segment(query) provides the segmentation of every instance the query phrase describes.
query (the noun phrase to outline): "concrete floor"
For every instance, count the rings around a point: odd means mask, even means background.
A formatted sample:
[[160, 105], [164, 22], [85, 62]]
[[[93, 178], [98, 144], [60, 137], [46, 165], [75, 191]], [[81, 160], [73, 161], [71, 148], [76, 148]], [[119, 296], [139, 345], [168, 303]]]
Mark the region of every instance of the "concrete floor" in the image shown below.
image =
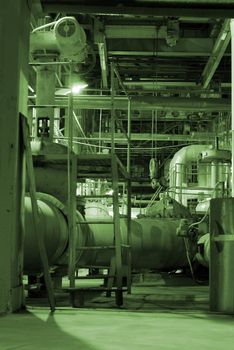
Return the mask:
[[234, 317], [217, 314], [213, 314], [208, 311], [208, 286], [195, 285], [188, 280], [171, 278], [161, 281], [144, 281], [134, 286], [132, 295], [126, 297], [123, 309], [116, 309], [113, 298], [108, 299], [102, 296], [88, 302], [86, 308], [73, 309], [62, 299], [58, 301], [59, 306], [54, 314], [50, 315], [48, 308], [43, 305], [44, 301], [28, 301], [29, 306], [26, 312], [0, 318], [0, 350], [35, 350], [40, 349], [47, 350], [73, 350], [78, 349], [87, 350], [160, 349], [186, 349], [217, 350], [234, 348]]

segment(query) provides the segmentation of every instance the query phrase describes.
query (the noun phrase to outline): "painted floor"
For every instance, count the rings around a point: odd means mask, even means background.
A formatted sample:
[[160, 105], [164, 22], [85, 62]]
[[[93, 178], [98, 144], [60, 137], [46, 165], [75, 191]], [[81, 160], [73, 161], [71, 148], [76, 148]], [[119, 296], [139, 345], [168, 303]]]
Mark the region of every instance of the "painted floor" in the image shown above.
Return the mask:
[[133, 287], [132, 295], [126, 296], [123, 308], [119, 309], [115, 307], [114, 298], [99, 297], [94, 300], [88, 302], [85, 308], [72, 309], [64, 299], [59, 300], [57, 309], [52, 316], [45, 304], [45, 300], [32, 301], [28, 300], [27, 312], [0, 317], [0, 350], [35, 350], [39, 349], [48, 350], [74, 350], [80, 349], [84, 350], [155, 349], [161, 350], [186, 349], [192, 350], [196, 349], [207, 350], [234, 349], [234, 317], [210, 313], [208, 309], [208, 287], [203, 285], [195, 285], [181, 279], [175, 283], [170, 279], [159, 283], [155, 281], [145, 281]]

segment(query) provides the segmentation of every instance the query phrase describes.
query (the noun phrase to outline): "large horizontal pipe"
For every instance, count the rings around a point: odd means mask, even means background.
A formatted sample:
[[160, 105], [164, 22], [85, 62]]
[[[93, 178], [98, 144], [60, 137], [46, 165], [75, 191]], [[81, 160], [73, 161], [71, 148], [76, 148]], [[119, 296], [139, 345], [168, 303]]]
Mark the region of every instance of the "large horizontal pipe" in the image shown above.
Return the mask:
[[[143, 219], [132, 220], [132, 228], [131, 232], [132, 240], [132, 267], [139, 269], [144, 268], [168, 270], [188, 265], [183, 238], [177, 236], [176, 231], [180, 221], [179, 219], [151, 219], [147, 218]], [[59, 206], [56, 205], [56, 200], [51, 200], [49, 195], [49, 200], [41, 198], [38, 202], [41, 233], [44, 235], [44, 240], [50, 266], [51, 265], [67, 264], [67, 256], [68, 236], [67, 221]], [[93, 266], [102, 267], [106, 267], [110, 266], [111, 255], [115, 254], [113, 249], [109, 250], [86, 250], [90, 247], [102, 247], [113, 246], [114, 235], [113, 232], [113, 224], [104, 224], [87, 224], [79, 225], [77, 244], [77, 267], [88, 267]], [[24, 255], [24, 273], [33, 274], [41, 272], [41, 263], [32, 223], [32, 211], [30, 198], [26, 197], [25, 202], [25, 232]], [[127, 230], [126, 219], [121, 219], [121, 227], [122, 243], [127, 243]], [[84, 251], [80, 250], [81, 246], [87, 248]]]
[[[156, 97], [147, 96], [143, 97], [131, 97], [131, 110], [152, 110], [175, 111], [175, 110], [195, 112], [213, 112], [211, 111], [218, 112], [231, 112], [231, 103], [230, 99], [202, 98], [176, 98]], [[111, 103], [111, 97], [109, 96], [94, 95], [86, 96], [82, 96], [74, 97], [74, 107], [81, 109], [101, 109], [110, 110], [112, 106]], [[116, 96], [114, 102], [114, 108], [118, 110], [127, 110], [128, 106], [128, 98], [120, 96]], [[67, 98], [56, 98], [56, 105], [61, 106], [67, 107]]]
[[[180, 267], [187, 266], [187, 261], [183, 239], [181, 237], [177, 237], [176, 232], [178, 225], [179, 227], [180, 220], [176, 219], [155, 219], [145, 218], [132, 220], [131, 225], [132, 255], [132, 267], [138, 269], [147, 268], [163, 270], [168, 270]], [[88, 224], [88, 236], [86, 232], [86, 247], [93, 246], [109, 246], [113, 245], [113, 224]], [[113, 254], [113, 250], [93, 251], [85, 250], [77, 263], [81, 266], [109, 266], [111, 257]], [[125, 218], [120, 220], [121, 229], [122, 243], [127, 243], [127, 223]]]

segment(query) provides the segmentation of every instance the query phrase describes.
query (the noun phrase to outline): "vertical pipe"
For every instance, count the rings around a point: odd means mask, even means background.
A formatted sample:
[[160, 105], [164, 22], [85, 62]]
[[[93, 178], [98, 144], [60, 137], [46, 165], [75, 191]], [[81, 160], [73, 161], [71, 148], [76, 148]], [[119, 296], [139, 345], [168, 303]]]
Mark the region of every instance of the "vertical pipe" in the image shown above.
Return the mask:
[[127, 171], [130, 175], [130, 171], [131, 163], [130, 165], [131, 153], [130, 155], [131, 151], [131, 101], [132, 100], [128, 99], [128, 127], [127, 134], [128, 138], [127, 149]]
[[230, 23], [231, 29], [231, 80], [232, 92], [231, 107], [232, 125], [231, 123], [232, 143], [232, 186], [232, 197], [234, 197], [234, 19], [232, 19]]
[[130, 295], [131, 291], [131, 278], [132, 264], [131, 247], [132, 243], [131, 234], [131, 101], [132, 100], [128, 99], [128, 128], [127, 132], [128, 138], [127, 161], [127, 170], [129, 177], [127, 180], [127, 245], [129, 246], [128, 251], [128, 273], [127, 286], [128, 292]]
[[[36, 86], [36, 105], [53, 105], [55, 98], [55, 69], [52, 65], [51, 67], [43, 66], [37, 69]], [[38, 119], [44, 118], [48, 118], [49, 122], [49, 126], [48, 135], [51, 142], [53, 141], [54, 129], [54, 112], [53, 108], [38, 108], [36, 113], [35, 134], [35, 138], [40, 137], [38, 133]], [[42, 135], [42, 137], [45, 136], [47, 135]]]
[[211, 186], [213, 189], [212, 199], [213, 198], [217, 198], [219, 196], [218, 179], [219, 175], [218, 172], [218, 163], [215, 161], [214, 160], [211, 164]]
[[73, 119], [74, 121], [73, 114], [73, 95], [71, 91], [68, 98], [68, 149], [67, 158], [68, 164], [67, 162], [68, 170], [68, 218], [69, 240], [69, 245], [68, 249], [69, 253], [69, 261], [68, 272], [70, 284], [70, 287], [75, 287], [75, 252], [76, 254], [75, 247], [76, 247], [75, 240], [76, 234], [75, 230], [76, 230], [75, 216], [76, 210], [75, 199], [76, 191], [75, 187], [76, 173], [76, 160], [73, 153]]

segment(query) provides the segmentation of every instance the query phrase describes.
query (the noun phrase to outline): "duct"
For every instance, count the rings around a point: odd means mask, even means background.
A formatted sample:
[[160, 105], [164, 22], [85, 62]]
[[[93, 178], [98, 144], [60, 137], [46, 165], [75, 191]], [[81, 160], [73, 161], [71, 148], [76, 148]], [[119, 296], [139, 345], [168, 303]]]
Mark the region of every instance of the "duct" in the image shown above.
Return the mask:
[[[183, 238], [177, 236], [176, 231], [181, 220], [172, 218], [156, 219], [145, 218], [133, 220], [131, 224], [132, 230], [132, 267], [137, 269], [146, 268], [150, 268], [162, 270], [168, 270], [188, 265], [187, 261]], [[40, 195], [38, 200], [39, 212], [40, 226], [44, 236], [44, 240], [50, 266], [56, 265], [67, 265], [68, 259], [67, 253], [68, 241], [68, 231], [66, 218], [63, 213], [64, 209], [62, 204], [52, 196], [44, 195]], [[110, 261], [114, 251], [109, 249], [99, 250], [88, 250], [88, 247], [101, 247], [113, 246], [113, 224], [108, 224], [109, 217], [106, 224], [81, 224], [77, 241], [77, 267], [88, 267], [92, 266], [105, 267], [110, 266]], [[32, 219], [32, 211], [30, 198], [26, 196], [25, 203], [25, 231], [24, 254], [24, 272], [28, 274], [41, 273], [41, 267], [40, 258], [33, 230]], [[127, 242], [127, 222], [125, 218], [120, 220], [122, 240], [123, 244]], [[79, 213], [79, 221], [83, 220]], [[85, 246], [85, 250], [78, 249]]]
[[36, 31], [31, 33], [30, 40], [30, 50], [32, 54], [36, 54], [36, 53], [44, 50], [48, 51], [52, 51], [60, 54], [61, 59], [67, 59], [71, 60], [75, 62], [82, 62], [85, 60], [87, 52], [86, 51], [86, 35], [84, 29], [79, 24], [74, 17], [63, 17], [56, 22], [53, 30], [49, 31]]

